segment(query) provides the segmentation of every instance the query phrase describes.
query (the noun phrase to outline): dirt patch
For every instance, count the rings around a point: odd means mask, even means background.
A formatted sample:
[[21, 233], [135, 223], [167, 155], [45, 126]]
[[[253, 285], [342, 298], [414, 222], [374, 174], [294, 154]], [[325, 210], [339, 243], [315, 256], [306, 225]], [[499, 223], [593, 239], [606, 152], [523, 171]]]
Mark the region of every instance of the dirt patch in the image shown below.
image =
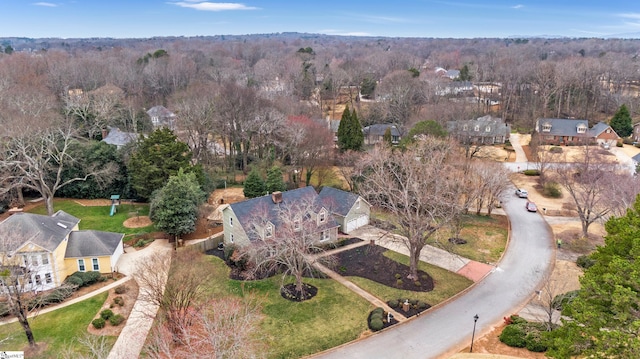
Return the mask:
[[212, 205], [229, 204], [234, 203], [245, 200], [243, 188], [235, 188], [218, 189], [214, 190], [209, 197], [207, 202]]
[[75, 202], [83, 206], [111, 206], [112, 203], [110, 199], [74, 199], [74, 203]]
[[135, 216], [137, 217], [132, 217], [128, 219], [123, 222], [123, 226], [127, 228], [141, 228], [149, 226], [153, 223], [152, 222], [148, 216]]
[[[116, 288], [109, 290], [109, 294], [106, 300], [94, 318], [95, 319], [100, 317], [100, 312], [103, 310], [108, 309], [112, 310], [114, 314], [119, 314], [126, 318], [130, 315], [138, 295], [139, 289], [138, 285], [135, 280], [131, 280], [119, 286], [126, 288], [125, 292], [120, 294], [116, 294]], [[92, 334], [97, 335], [118, 336], [122, 330], [126, 323], [126, 321], [117, 326], [113, 326], [108, 321], [104, 328], [100, 329], [94, 328], [92, 324], [89, 324], [87, 331]], [[117, 296], [121, 298], [121, 300], [116, 300]], [[123, 305], [116, 304], [116, 301], [123, 304]]]

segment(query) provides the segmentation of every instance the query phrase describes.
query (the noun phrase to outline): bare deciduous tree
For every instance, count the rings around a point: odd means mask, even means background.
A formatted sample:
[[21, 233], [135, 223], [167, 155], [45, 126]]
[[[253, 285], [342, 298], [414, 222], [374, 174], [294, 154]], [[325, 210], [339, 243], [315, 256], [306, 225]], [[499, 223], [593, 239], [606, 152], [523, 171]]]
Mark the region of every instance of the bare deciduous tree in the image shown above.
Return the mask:
[[36, 191], [44, 198], [47, 211], [50, 216], [54, 213], [53, 198], [59, 189], [71, 183], [78, 181], [84, 181], [91, 177], [95, 178], [99, 184], [109, 184], [116, 172], [114, 164], [100, 168], [90, 166], [84, 169], [84, 173], [80, 176], [65, 179], [63, 176], [64, 170], [73, 164], [75, 160], [70, 153], [70, 147], [75, 140], [75, 131], [70, 124], [61, 126], [40, 128], [25, 128], [7, 141], [4, 152], [0, 154], [0, 178], [6, 191], [15, 188], [26, 188]]
[[396, 219], [400, 232], [405, 238], [403, 242], [410, 254], [410, 266], [407, 278], [417, 280], [418, 265], [420, 254], [432, 234], [452, 220], [462, 209], [459, 198], [464, 189], [460, 184], [451, 163], [449, 155], [456, 152], [454, 142], [429, 137], [403, 152], [378, 147], [368, 154], [362, 164], [363, 181], [358, 184], [358, 192], [372, 204], [392, 214]]

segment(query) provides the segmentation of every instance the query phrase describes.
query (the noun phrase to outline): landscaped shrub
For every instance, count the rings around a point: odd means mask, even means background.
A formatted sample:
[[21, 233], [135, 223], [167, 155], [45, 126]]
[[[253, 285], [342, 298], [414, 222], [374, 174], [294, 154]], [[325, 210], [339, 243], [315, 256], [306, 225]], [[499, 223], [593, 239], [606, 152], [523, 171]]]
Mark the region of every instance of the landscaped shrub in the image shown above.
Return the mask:
[[554, 198], [558, 198], [562, 197], [562, 193], [560, 187], [557, 183], [553, 182], [546, 182], [544, 186], [543, 191], [543, 195], [547, 197]]
[[535, 169], [528, 169], [523, 171], [523, 174], [527, 176], [539, 176], [540, 174], [539, 170]]
[[392, 308], [398, 308], [399, 304], [399, 301], [397, 300], [390, 300], [386, 303]]
[[376, 308], [371, 312], [373, 316], [373, 314], [378, 314], [383, 315], [384, 313], [384, 309], [382, 307], [378, 307]]
[[95, 283], [100, 280], [101, 276], [100, 272], [94, 271], [90, 271], [88, 272], [77, 272], [83, 280], [83, 286], [91, 285], [91, 284]]
[[109, 322], [114, 326], [117, 326], [124, 322], [125, 319], [124, 316], [120, 315], [121, 314], [117, 314], [115, 315], [114, 315], [109, 318]]
[[554, 146], [549, 149], [549, 152], [554, 153], [562, 153], [563, 151], [562, 147]]
[[106, 321], [105, 319], [101, 318], [97, 318], [92, 321], [92, 325], [97, 329], [101, 329], [105, 327]]
[[415, 281], [414, 284], [415, 286], [420, 287], [421, 286], [421, 282], [417, 281]]
[[100, 312], [100, 317], [105, 320], [109, 320], [114, 314], [110, 309], [106, 309]]
[[369, 326], [372, 331], [377, 331], [381, 330], [384, 326], [382, 319], [377, 318], [370, 320]]
[[532, 331], [527, 334], [525, 339], [526, 343], [526, 347], [529, 351], [536, 352], [544, 352], [547, 350], [547, 346], [545, 343], [544, 339], [539, 331]]
[[429, 305], [427, 303], [419, 301], [417, 305], [417, 308], [420, 310], [424, 310], [429, 308]]
[[124, 299], [120, 296], [118, 296], [113, 299], [114, 304], [121, 306], [124, 306]]
[[398, 273], [396, 273], [395, 276], [396, 279], [401, 279], [402, 277], [402, 275]]
[[504, 328], [502, 332], [499, 337], [499, 340], [507, 345], [512, 347], [523, 348], [526, 346], [526, 336], [527, 334], [524, 329], [523, 325], [519, 324], [510, 324]]
[[128, 288], [126, 285], [120, 285], [114, 289], [114, 292], [117, 294], [123, 294], [127, 292]]
[[616, 143], [616, 147], [623, 147], [623, 142], [619, 141], [617, 142]]
[[578, 266], [584, 269], [587, 269], [591, 267], [595, 264], [595, 260], [593, 259], [588, 255], [582, 255], [577, 258], [576, 262], [577, 266]]
[[400, 279], [399, 278], [396, 282], [396, 284], [398, 287], [402, 287], [403, 283], [404, 282]]
[[70, 275], [64, 282], [68, 284], [77, 287], [81, 287], [83, 284], [84, 283], [82, 279], [78, 276]]

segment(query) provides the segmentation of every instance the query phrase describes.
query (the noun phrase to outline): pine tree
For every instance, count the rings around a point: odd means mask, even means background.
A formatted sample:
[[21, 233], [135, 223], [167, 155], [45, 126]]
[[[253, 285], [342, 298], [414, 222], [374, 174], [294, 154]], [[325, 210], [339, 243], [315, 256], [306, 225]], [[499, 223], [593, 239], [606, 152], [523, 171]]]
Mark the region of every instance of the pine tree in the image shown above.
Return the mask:
[[349, 131], [351, 116], [350, 111], [348, 105], [347, 105], [342, 115], [339, 125], [337, 133], [338, 141], [338, 146], [341, 151], [347, 150], [349, 146]]
[[631, 135], [633, 131], [632, 120], [628, 109], [624, 103], [620, 107], [614, 115], [610, 122], [611, 127], [621, 138], [627, 137]]
[[260, 174], [256, 169], [252, 169], [245, 180], [244, 185], [244, 196], [247, 198], [253, 198], [261, 196], [265, 194], [266, 190], [265, 183]]
[[274, 166], [268, 170], [267, 174], [266, 185], [266, 192], [271, 193], [278, 191], [286, 191], [286, 185], [283, 179], [282, 172], [279, 166]]
[[337, 134], [338, 138], [338, 146], [342, 152], [349, 150], [361, 151], [364, 144], [364, 135], [355, 110], [350, 111], [347, 105], [341, 119]]
[[364, 144], [364, 135], [361, 124], [357, 116], [355, 109], [351, 112], [351, 133], [352, 139], [351, 146], [349, 149], [357, 151], [362, 151]]

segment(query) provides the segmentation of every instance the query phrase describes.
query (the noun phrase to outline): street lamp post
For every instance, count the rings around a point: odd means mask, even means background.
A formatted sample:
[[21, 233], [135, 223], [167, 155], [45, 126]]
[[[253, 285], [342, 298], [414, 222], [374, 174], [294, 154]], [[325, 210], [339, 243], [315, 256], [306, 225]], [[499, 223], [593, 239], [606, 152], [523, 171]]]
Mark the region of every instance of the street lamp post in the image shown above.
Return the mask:
[[473, 328], [471, 344], [470, 349], [470, 353], [472, 353], [473, 349], [474, 338], [475, 334], [476, 324], [479, 318], [479, 317], [476, 313], [473, 318], [474, 320], [474, 324]]

